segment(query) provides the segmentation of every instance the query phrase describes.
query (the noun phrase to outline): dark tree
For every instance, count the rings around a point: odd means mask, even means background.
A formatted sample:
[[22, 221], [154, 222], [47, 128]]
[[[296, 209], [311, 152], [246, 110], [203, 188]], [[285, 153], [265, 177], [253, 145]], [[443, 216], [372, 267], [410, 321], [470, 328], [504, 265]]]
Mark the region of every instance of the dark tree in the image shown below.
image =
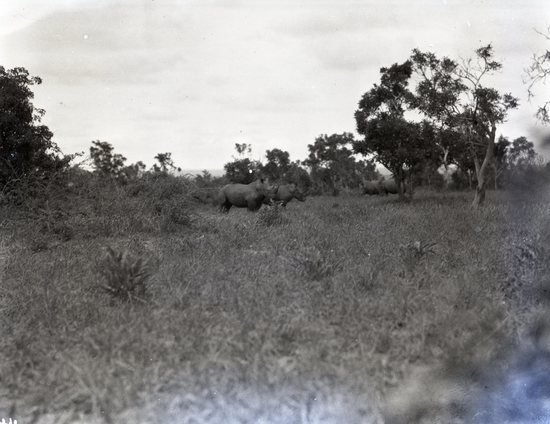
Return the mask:
[[212, 185], [213, 177], [211, 173], [207, 170], [203, 170], [201, 174], [196, 174], [195, 177], [195, 183], [200, 187], [206, 187]]
[[[405, 111], [413, 107], [414, 97], [408, 87], [413, 70], [413, 65], [411, 61], [380, 69], [381, 78], [379, 84], [375, 84], [372, 89], [365, 93], [360, 100], [358, 109], [355, 113], [357, 131], [364, 136], [364, 140], [359, 140], [354, 143], [354, 151], [364, 155], [373, 154], [375, 159], [391, 171], [398, 185], [400, 199], [404, 198], [404, 186], [407, 175], [421, 167], [433, 154], [433, 142], [434, 134], [432, 129], [427, 122], [420, 123], [408, 121], [405, 117]], [[408, 191], [412, 196], [412, 187]]]
[[308, 193], [312, 186], [313, 182], [309, 174], [306, 169], [301, 166], [299, 161], [293, 161], [289, 166], [285, 179], [287, 182], [296, 184], [303, 193]]
[[7, 70], [0, 65], [0, 184], [4, 185], [25, 178], [42, 178], [47, 177], [67, 168], [68, 164], [72, 157], [62, 155], [58, 147], [52, 140], [53, 134], [47, 126], [40, 124], [45, 111], [34, 107], [32, 102], [34, 95], [30, 86], [42, 84], [41, 78], [30, 76], [27, 70], [21, 67]]
[[281, 181], [285, 179], [290, 169], [290, 156], [288, 152], [276, 148], [274, 149], [266, 151], [266, 156], [267, 162], [261, 168], [262, 174], [274, 182], [277, 181]]
[[142, 177], [146, 171], [146, 165], [141, 161], [129, 165], [122, 168], [121, 173], [124, 177], [123, 177], [126, 181], [135, 180]]
[[239, 156], [237, 157], [233, 157], [233, 161], [229, 162], [224, 165], [225, 175], [226, 178], [233, 183], [248, 184], [255, 180], [260, 175], [261, 163], [250, 159], [249, 157], [245, 157], [245, 154], [250, 154], [251, 150], [251, 145], [243, 143], [242, 144], [236, 143], [235, 148]]
[[527, 138], [522, 136], [515, 139], [513, 141], [509, 147], [507, 153], [507, 157], [509, 165], [513, 167], [523, 168], [534, 164], [538, 155], [535, 151], [533, 143], [527, 140]]
[[158, 153], [154, 158], [159, 163], [153, 165], [153, 172], [167, 173], [170, 171], [181, 171], [182, 168], [176, 167], [171, 157], [171, 152], [165, 153]]
[[355, 142], [353, 134], [347, 132], [340, 134], [324, 135], [318, 136], [313, 144], [308, 145], [309, 154], [307, 159], [303, 161], [304, 165], [310, 168], [312, 181], [320, 186], [323, 191], [330, 191], [337, 194], [341, 188], [357, 188], [365, 177], [364, 172], [368, 167], [363, 161], [359, 161], [354, 157], [353, 146]]
[[119, 154], [114, 153], [114, 148], [110, 143], [97, 140], [94, 140], [90, 149], [90, 154], [95, 170], [95, 172], [103, 176], [108, 177], [119, 178], [123, 176], [123, 171], [126, 158]]

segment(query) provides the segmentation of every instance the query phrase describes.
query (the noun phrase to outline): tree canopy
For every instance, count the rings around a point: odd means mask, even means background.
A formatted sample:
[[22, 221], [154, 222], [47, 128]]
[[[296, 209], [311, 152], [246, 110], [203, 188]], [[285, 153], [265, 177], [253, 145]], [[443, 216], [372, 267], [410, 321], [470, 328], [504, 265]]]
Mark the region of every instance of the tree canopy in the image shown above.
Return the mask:
[[355, 114], [357, 130], [365, 138], [354, 143], [354, 152], [372, 155], [391, 171], [401, 187], [406, 175], [428, 163], [444, 165], [445, 169], [453, 162], [464, 170], [475, 170], [478, 184], [473, 205], [477, 207], [484, 201], [487, 169], [494, 163], [496, 128], [506, 119], [508, 112], [518, 106], [518, 100], [509, 93], [501, 94], [498, 90], [484, 85], [486, 78], [502, 68], [502, 64], [494, 59], [493, 47], [489, 44], [476, 50], [474, 57], [457, 61], [415, 49], [407, 61], [380, 70], [380, 83], [376, 84], [362, 96]]
[[233, 157], [233, 161], [229, 162], [224, 165], [225, 175], [226, 178], [233, 183], [249, 184], [257, 178], [260, 172], [261, 164], [257, 161], [255, 161], [245, 156], [251, 154], [251, 145], [244, 143], [236, 143], [235, 148], [239, 157]]
[[58, 147], [52, 139], [53, 134], [46, 125], [41, 124], [41, 119], [45, 112], [33, 105], [34, 94], [30, 88], [34, 85], [39, 85], [43, 81], [38, 77], [32, 77], [25, 68], [20, 67], [7, 70], [0, 65], [0, 183], [4, 184], [23, 178], [45, 177], [66, 168], [72, 157], [62, 155]]
[[423, 114], [440, 128], [449, 129], [460, 135], [456, 140], [459, 144], [454, 145], [453, 154], [457, 156], [456, 161], [472, 160], [477, 180], [476, 195], [473, 202], [473, 207], [477, 207], [484, 201], [487, 178], [487, 172], [494, 162], [494, 158], [497, 126], [504, 122], [509, 111], [518, 106], [518, 100], [509, 93], [501, 94], [495, 89], [484, 85], [486, 78], [502, 68], [502, 64], [495, 60], [492, 46], [490, 44], [477, 49], [473, 58], [461, 59], [460, 63], [447, 58], [438, 59], [433, 53], [423, 53], [417, 50], [413, 51], [412, 59], [420, 79], [416, 105]]
[[426, 122], [416, 122], [406, 119], [405, 112], [413, 108], [415, 97], [408, 87], [413, 70], [413, 63], [408, 60], [401, 64], [394, 64], [388, 68], [380, 68], [380, 83], [375, 85], [362, 96], [355, 114], [357, 130], [364, 138], [353, 143], [354, 152], [365, 155], [373, 154], [375, 159], [392, 172], [399, 186], [400, 197], [403, 197], [403, 185], [408, 171], [413, 170], [432, 156], [432, 147], [434, 135], [432, 130]]
[[175, 165], [170, 152], [164, 153], [158, 153], [154, 158], [159, 163], [153, 165], [153, 172], [167, 173], [170, 171], [181, 171], [181, 168], [175, 166]]
[[316, 183], [321, 191], [331, 191], [336, 193], [342, 188], [355, 188], [359, 187], [364, 179], [376, 178], [377, 174], [376, 168], [373, 161], [367, 161], [357, 160], [354, 156], [353, 146], [356, 141], [352, 133], [343, 132], [345, 133], [328, 135], [325, 134], [318, 136], [313, 144], [308, 145], [309, 155], [302, 163], [310, 168], [313, 182]]
[[262, 174], [266, 177], [273, 181], [280, 181], [286, 178], [291, 166], [290, 156], [288, 152], [277, 148], [271, 150], [267, 150], [265, 156], [267, 160], [265, 164], [261, 166]]

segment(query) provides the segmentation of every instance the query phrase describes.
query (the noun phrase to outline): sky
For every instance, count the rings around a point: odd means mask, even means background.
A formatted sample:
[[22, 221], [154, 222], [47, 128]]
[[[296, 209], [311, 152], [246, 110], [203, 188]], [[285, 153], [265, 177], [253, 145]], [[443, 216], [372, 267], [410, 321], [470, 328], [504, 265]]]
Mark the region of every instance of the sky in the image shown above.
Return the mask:
[[355, 131], [354, 111], [361, 96], [379, 81], [379, 68], [407, 60], [413, 47], [454, 58], [471, 57], [475, 49], [492, 42], [497, 59], [503, 63], [503, 70], [486, 83], [518, 97], [521, 105], [497, 131], [512, 139], [524, 135], [536, 142], [539, 129], [534, 118], [536, 101], [548, 96], [548, 87], [540, 85], [533, 103], [528, 101], [523, 76], [533, 54], [550, 48], [550, 42], [536, 32], [550, 27], [550, 1], [546, 0], [413, 0], [330, 0], [235, 0], [223, 1], [109, 0], [17, 0], [0, 4], [0, 64], [6, 68], [23, 66], [44, 81], [35, 88], [35, 105], [47, 111], [43, 121], [54, 133], [54, 139], [65, 153], [88, 152], [92, 140], [108, 141], [131, 162], [141, 160], [151, 166], [157, 153], [170, 151], [176, 164], [185, 169], [219, 169], [235, 155], [234, 143], [251, 143], [253, 159], [262, 159], [267, 149], [278, 148], [289, 151], [292, 160], [306, 158], [307, 148], [319, 135]]

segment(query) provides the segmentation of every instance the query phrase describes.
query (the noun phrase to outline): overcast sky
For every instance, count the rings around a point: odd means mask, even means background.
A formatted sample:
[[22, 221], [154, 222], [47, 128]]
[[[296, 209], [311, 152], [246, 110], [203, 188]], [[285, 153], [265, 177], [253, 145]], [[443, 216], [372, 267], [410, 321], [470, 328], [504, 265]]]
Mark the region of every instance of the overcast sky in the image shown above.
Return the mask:
[[[219, 169], [233, 156], [235, 142], [252, 143], [254, 159], [263, 156], [266, 149], [277, 147], [289, 151], [292, 159], [304, 159], [308, 146], [318, 135], [355, 130], [354, 112], [361, 95], [379, 80], [379, 68], [406, 60], [414, 47], [455, 58], [470, 56], [476, 48], [491, 42], [504, 67], [492, 84], [521, 98], [521, 106], [498, 131], [512, 138], [524, 135], [533, 137], [535, 105], [528, 103], [522, 77], [533, 53], [550, 48], [549, 43], [534, 31], [550, 27], [550, 0], [526, 0], [458, 1], [446, 0], [396, 1], [323, 1], [273, 1], [55, 0], [16, 0], [0, 5], [0, 64], [7, 68], [22, 66], [43, 79], [43, 84], [35, 89], [35, 105], [46, 110], [45, 120], [65, 154], [89, 149], [92, 140], [108, 141], [131, 162], [141, 160], [151, 165], [156, 152], [171, 152], [176, 164], [185, 169]], [[538, 88], [541, 99], [545, 86]]]

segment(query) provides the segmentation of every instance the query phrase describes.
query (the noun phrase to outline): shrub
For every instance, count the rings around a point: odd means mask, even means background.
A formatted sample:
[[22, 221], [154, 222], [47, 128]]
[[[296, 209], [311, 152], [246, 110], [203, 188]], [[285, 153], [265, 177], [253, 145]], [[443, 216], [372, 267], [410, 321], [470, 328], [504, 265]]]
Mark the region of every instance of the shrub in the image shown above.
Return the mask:
[[326, 277], [331, 276], [341, 269], [342, 261], [322, 253], [319, 249], [314, 247], [303, 249], [295, 254], [295, 255], [292, 259], [292, 263], [300, 275], [310, 281], [319, 281]]
[[419, 263], [426, 257], [429, 255], [433, 255], [436, 253], [433, 248], [438, 244], [434, 242], [428, 242], [424, 243], [418, 240], [405, 245], [400, 245], [399, 249], [401, 258], [407, 272], [413, 273], [416, 266]]
[[100, 286], [116, 298], [133, 301], [134, 300], [145, 301], [146, 289], [145, 281], [150, 277], [152, 272], [150, 262], [146, 261], [141, 258], [132, 258], [127, 251], [119, 252], [108, 246], [106, 255], [100, 265], [100, 272], [106, 282]]
[[173, 232], [183, 227], [189, 227], [192, 222], [192, 218], [188, 203], [183, 200], [172, 199], [156, 205], [160, 210], [161, 220], [160, 227], [162, 232]]
[[260, 226], [268, 227], [282, 224], [284, 221], [284, 217], [282, 213], [282, 208], [279, 204], [275, 204], [268, 207], [261, 208], [257, 215], [257, 219], [256, 224]]

